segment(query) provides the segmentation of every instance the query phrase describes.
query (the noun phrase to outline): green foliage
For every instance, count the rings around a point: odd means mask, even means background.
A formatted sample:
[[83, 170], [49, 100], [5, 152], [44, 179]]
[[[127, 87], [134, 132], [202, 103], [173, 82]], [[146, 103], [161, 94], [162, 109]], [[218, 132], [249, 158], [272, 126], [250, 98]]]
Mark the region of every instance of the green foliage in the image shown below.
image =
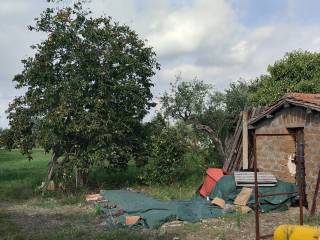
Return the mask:
[[161, 133], [152, 137], [152, 141], [150, 146], [150, 159], [148, 163], [145, 167], [143, 179], [148, 183], [167, 184], [172, 183], [178, 180], [182, 174], [181, 169], [181, 165], [183, 161], [183, 157], [186, 151], [186, 144], [184, 140], [176, 129], [167, 127], [162, 129]]
[[114, 168], [126, 168], [128, 161], [136, 156], [140, 142], [141, 121], [153, 105], [151, 89], [152, 85], [151, 78], [159, 67], [152, 48], [146, 46], [144, 41], [140, 40], [137, 34], [126, 26], [113, 22], [111, 18], [102, 17], [94, 18], [82, 8], [81, 2], [76, 2], [73, 7], [47, 8], [36, 20], [35, 26], [29, 26], [30, 31], [45, 32], [49, 37], [37, 45], [30, 46], [35, 50], [35, 55], [22, 61], [24, 65], [23, 71], [14, 78], [17, 88], [26, 89], [26, 93], [22, 96], [15, 98], [8, 108], [9, 119], [16, 143], [23, 153], [31, 157], [31, 150], [37, 143], [45, 148], [47, 152], [51, 151], [54, 155], [61, 162], [60, 175], [67, 170], [69, 175], [76, 169], [84, 173], [90, 166], [99, 164]]
[[249, 94], [253, 89], [251, 84], [246, 82], [243, 80], [238, 80], [240, 81], [232, 82], [229, 87], [229, 88], [225, 90], [224, 98], [225, 106], [226, 113], [228, 118], [233, 120], [235, 119], [239, 116], [240, 112], [244, 110], [245, 108], [246, 107], [250, 105], [248, 98]]
[[10, 129], [1, 129], [0, 132], [0, 147], [2, 147], [10, 150], [14, 148], [15, 145], [14, 140], [14, 134], [12, 130]]
[[95, 214], [98, 215], [102, 215], [103, 214], [103, 210], [101, 205], [98, 203], [96, 203], [95, 206]]
[[268, 65], [268, 74], [263, 75], [255, 80], [252, 84], [255, 90], [250, 93], [249, 98], [250, 102], [255, 105], [269, 105], [280, 98], [287, 93], [292, 92], [317, 93], [320, 92], [320, 53], [304, 51], [299, 50], [288, 53], [281, 59], [277, 61], [272, 65]]
[[167, 125], [167, 124], [163, 116], [159, 113], [151, 120], [151, 121], [144, 124], [142, 133], [144, 134], [140, 137], [141, 143], [136, 145], [140, 147], [139, 152], [135, 159], [136, 161], [136, 166], [141, 167], [147, 164], [149, 158], [153, 148], [152, 143], [154, 136], [160, 135], [162, 131]]
[[225, 129], [225, 123], [223, 120], [225, 119], [224, 104], [224, 95], [219, 92], [213, 91], [212, 86], [196, 79], [190, 82], [181, 81], [179, 76], [174, 84], [173, 83], [170, 93], [166, 92], [161, 98], [162, 109], [165, 116], [173, 118], [174, 120], [183, 121], [187, 124], [191, 124], [195, 130], [200, 131], [208, 135], [213, 145], [217, 150], [222, 159], [224, 156], [224, 148], [223, 141]]
[[161, 98], [162, 108], [164, 111], [164, 115], [171, 117], [174, 119], [189, 120], [193, 116], [197, 116], [202, 114], [205, 110], [207, 106], [207, 101], [211, 94], [212, 86], [205, 83], [196, 79], [190, 82], [182, 81], [181, 77], [178, 76], [175, 83], [171, 84], [172, 88], [170, 93], [166, 92], [164, 94]]

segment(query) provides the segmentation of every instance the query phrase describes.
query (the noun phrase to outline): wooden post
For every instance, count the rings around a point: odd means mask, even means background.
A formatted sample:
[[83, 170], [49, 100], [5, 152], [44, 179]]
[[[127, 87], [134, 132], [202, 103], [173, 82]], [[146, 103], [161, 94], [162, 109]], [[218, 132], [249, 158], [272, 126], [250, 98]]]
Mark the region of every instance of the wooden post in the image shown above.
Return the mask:
[[243, 142], [242, 140], [243, 150], [242, 158], [243, 162], [243, 169], [248, 169], [249, 165], [248, 167], [248, 113], [247, 111], [243, 111], [242, 114], [242, 118], [243, 126], [242, 130]]

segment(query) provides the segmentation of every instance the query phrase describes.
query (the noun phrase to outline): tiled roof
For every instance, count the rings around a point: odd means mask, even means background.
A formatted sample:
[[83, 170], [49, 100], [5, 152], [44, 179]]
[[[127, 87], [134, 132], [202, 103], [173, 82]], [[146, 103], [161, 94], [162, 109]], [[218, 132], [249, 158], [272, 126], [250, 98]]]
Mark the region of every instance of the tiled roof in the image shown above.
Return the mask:
[[320, 95], [319, 93], [315, 94], [299, 93], [288, 93], [288, 94], [284, 96], [284, 98], [292, 100], [301, 102], [302, 103], [313, 104], [319, 106], [320, 106]]
[[280, 99], [270, 106], [262, 113], [261, 114], [250, 121], [250, 124], [254, 124], [263, 119], [267, 116], [280, 109], [286, 104], [303, 107], [320, 112], [320, 94], [299, 93], [289, 93], [285, 95]]

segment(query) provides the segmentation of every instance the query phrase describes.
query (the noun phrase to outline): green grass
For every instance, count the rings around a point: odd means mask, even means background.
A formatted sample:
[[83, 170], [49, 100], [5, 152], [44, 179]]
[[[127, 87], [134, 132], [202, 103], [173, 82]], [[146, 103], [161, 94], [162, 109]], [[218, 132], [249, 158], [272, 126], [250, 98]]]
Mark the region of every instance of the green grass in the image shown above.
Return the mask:
[[304, 223], [308, 225], [312, 225], [319, 226], [320, 224], [320, 213], [318, 213], [313, 216], [312, 216], [307, 213], [306, 215], [305, 213], [304, 219]]
[[[8, 151], [0, 148], [0, 233], [6, 233], [0, 236], [1, 239], [75, 239], [99, 239], [103, 240], [116, 239], [125, 240], [129, 239], [138, 240], [142, 239], [147, 240], [151, 239], [160, 240], [172, 239], [177, 236], [181, 237], [185, 233], [164, 233], [160, 231], [146, 231], [126, 229], [120, 229], [109, 231], [99, 225], [103, 220], [103, 216], [99, 214], [101, 210], [93, 208], [90, 210], [84, 202], [84, 195], [86, 192], [101, 189], [116, 189], [130, 187], [161, 199], [189, 199], [194, 195], [195, 191], [202, 181], [202, 177], [191, 174], [188, 178], [184, 180], [184, 184], [177, 183], [169, 186], [159, 186], [155, 185], [150, 187], [142, 185], [140, 177], [142, 169], [136, 167], [134, 163], [130, 162], [128, 170], [124, 172], [117, 172], [101, 168], [96, 168], [91, 171], [89, 185], [92, 189], [79, 189], [75, 192], [67, 194], [61, 191], [48, 192], [43, 196], [40, 192], [36, 190], [46, 176], [48, 163], [50, 155], [45, 153], [40, 149], [33, 149], [33, 160], [29, 161], [18, 150]], [[35, 219], [41, 218], [40, 224]], [[30, 215], [36, 216], [30, 218]]]
[[[0, 148], [0, 200], [24, 200], [32, 198], [40, 194], [36, 192], [37, 186], [40, 186], [47, 172], [47, 166], [50, 156], [49, 154], [45, 154], [42, 149], [33, 149], [33, 160], [29, 161], [18, 150], [8, 151]], [[89, 186], [91, 190], [110, 189], [131, 188], [143, 191], [150, 195], [164, 200], [175, 199], [190, 199], [202, 182], [203, 178], [199, 173], [191, 172], [189, 176], [184, 179], [183, 183], [177, 183], [169, 185], [156, 185], [150, 186], [142, 185], [140, 177], [143, 169], [136, 167], [133, 162], [129, 162], [128, 171], [119, 172], [98, 167], [91, 170], [89, 177]], [[75, 204], [83, 201], [83, 196], [87, 189], [80, 189], [75, 193], [66, 195], [66, 194], [58, 191], [47, 193], [46, 197], [53, 197], [60, 200], [60, 204]]]
[[24, 200], [35, 196], [35, 191], [36, 187], [40, 185], [46, 173], [47, 166], [50, 156], [44, 154], [43, 150], [39, 149], [33, 150], [33, 157], [34, 159], [30, 161], [17, 150], [9, 151], [0, 148], [0, 200]]
[[138, 185], [134, 186], [135, 189], [140, 190], [144, 192], [148, 195], [155, 197], [159, 199], [166, 200], [176, 199], [177, 200], [188, 200], [192, 198], [196, 193], [197, 190], [201, 184], [203, 180], [202, 177], [198, 176], [191, 176], [191, 177], [185, 180], [185, 182], [181, 183], [176, 183], [168, 185], [162, 185], [144, 186]]
[[106, 189], [116, 189], [133, 186], [133, 185], [138, 184], [141, 182], [140, 175], [142, 171], [142, 169], [137, 167], [134, 163], [135, 162], [130, 161], [128, 165], [128, 167], [126, 171], [114, 171], [116, 170], [100, 167], [96, 167], [91, 170], [89, 174], [89, 185], [91, 188]]
[[94, 188], [101, 189], [112, 189], [131, 188], [140, 191], [144, 192], [149, 195], [160, 199], [167, 200], [173, 199], [184, 200], [190, 199], [195, 193], [201, 184], [203, 180], [201, 169], [197, 172], [188, 171], [189, 176], [185, 177], [182, 182], [175, 183], [168, 185], [158, 185], [156, 184], [149, 186], [142, 184], [140, 176], [142, 175], [143, 168], [137, 168], [133, 162], [129, 162], [129, 165], [127, 171], [119, 172], [113, 170], [100, 168], [96, 168], [92, 170], [89, 176], [89, 185]]

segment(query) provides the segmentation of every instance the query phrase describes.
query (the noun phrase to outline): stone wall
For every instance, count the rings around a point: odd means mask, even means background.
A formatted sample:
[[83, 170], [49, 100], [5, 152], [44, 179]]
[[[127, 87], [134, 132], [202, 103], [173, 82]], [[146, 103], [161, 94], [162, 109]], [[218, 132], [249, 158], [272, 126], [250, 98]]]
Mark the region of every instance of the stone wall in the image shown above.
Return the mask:
[[[304, 130], [305, 150], [305, 157], [306, 185], [306, 189], [309, 206], [311, 207], [313, 197], [316, 183], [319, 169], [320, 167], [320, 113], [309, 116], [309, 121]], [[317, 203], [317, 207], [319, 213], [320, 211], [320, 199], [318, 196]]]
[[294, 173], [290, 172], [288, 166], [288, 159], [295, 155], [295, 139], [291, 136], [257, 136], [257, 161], [259, 170], [262, 171], [272, 172], [276, 176], [282, 180], [294, 183], [295, 181], [295, 177]]
[[[309, 206], [311, 206], [315, 186], [320, 165], [320, 113], [314, 112], [307, 114], [305, 108], [299, 107], [291, 107], [280, 110], [271, 118], [262, 121], [256, 125], [256, 133], [289, 133], [287, 128], [304, 127], [305, 156], [306, 184], [306, 190]], [[271, 172], [281, 179], [291, 182], [295, 182], [295, 178], [289, 168], [293, 166], [288, 166], [288, 159], [296, 150], [294, 137], [286, 135], [287, 136], [257, 136], [257, 156], [258, 168], [262, 171], [269, 171]], [[320, 212], [320, 199], [318, 199], [318, 208]]]

